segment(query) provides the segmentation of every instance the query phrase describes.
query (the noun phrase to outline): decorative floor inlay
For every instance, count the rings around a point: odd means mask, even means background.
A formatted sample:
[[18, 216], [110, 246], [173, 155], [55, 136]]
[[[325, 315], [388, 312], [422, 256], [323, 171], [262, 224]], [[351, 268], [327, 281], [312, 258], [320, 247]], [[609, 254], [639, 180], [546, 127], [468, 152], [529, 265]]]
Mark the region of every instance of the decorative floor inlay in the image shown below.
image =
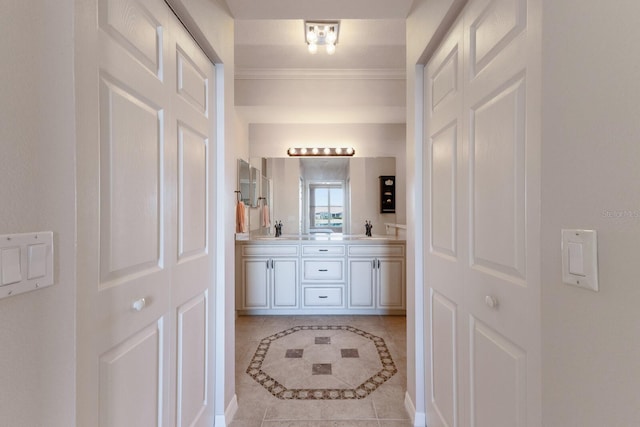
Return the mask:
[[347, 349], [341, 349], [341, 357], [346, 358], [359, 358], [358, 349], [355, 349], [349, 348]]
[[295, 326], [262, 339], [245, 372], [278, 399], [316, 400], [363, 399], [392, 377], [398, 371], [383, 338], [351, 326]]
[[285, 358], [302, 358], [304, 349], [287, 349], [285, 356]]
[[315, 337], [315, 344], [331, 344], [331, 338], [329, 337]]
[[332, 365], [328, 363], [324, 363], [326, 364], [313, 364], [312, 367], [312, 375], [331, 375], [332, 373]]

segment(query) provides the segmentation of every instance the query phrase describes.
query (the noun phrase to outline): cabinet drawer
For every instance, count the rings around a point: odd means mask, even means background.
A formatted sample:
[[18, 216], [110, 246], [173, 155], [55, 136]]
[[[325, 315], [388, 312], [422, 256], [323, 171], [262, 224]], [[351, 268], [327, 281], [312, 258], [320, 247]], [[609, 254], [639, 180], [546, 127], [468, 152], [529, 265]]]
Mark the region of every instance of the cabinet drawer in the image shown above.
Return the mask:
[[349, 256], [402, 256], [404, 255], [404, 245], [349, 245]]
[[342, 245], [328, 245], [324, 246], [316, 245], [302, 245], [302, 256], [311, 255], [320, 255], [343, 256], [345, 253], [345, 247]]
[[304, 306], [311, 307], [317, 307], [319, 306], [326, 307], [330, 306], [335, 307], [343, 307], [343, 287], [304, 287]]
[[343, 275], [344, 267], [344, 260], [303, 260], [303, 280], [323, 280], [340, 281], [344, 280]]
[[298, 256], [298, 245], [242, 245], [242, 255], [245, 256]]

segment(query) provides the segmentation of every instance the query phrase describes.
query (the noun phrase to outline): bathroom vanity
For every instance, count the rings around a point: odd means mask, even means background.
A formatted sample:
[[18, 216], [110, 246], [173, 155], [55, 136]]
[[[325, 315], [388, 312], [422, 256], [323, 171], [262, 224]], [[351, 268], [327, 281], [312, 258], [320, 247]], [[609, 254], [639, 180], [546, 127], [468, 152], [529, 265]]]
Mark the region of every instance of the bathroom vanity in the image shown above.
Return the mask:
[[236, 240], [236, 307], [239, 314], [286, 315], [321, 314], [405, 314], [405, 241], [393, 236], [366, 237], [362, 236], [341, 236], [286, 235], [279, 237], [259, 237]]

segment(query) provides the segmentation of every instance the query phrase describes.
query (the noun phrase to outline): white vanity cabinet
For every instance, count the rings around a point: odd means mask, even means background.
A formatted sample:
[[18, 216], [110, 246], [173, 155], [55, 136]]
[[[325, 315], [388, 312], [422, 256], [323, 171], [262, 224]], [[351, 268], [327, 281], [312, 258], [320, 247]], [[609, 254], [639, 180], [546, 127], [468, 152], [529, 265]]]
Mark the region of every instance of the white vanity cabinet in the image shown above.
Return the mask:
[[302, 243], [302, 256], [301, 260], [302, 278], [302, 308], [314, 309], [321, 308], [345, 308], [345, 282], [346, 278], [345, 269], [345, 246], [337, 244], [324, 244]]
[[405, 270], [404, 245], [393, 244], [375, 245], [348, 245], [349, 275], [349, 309], [375, 309], [381, 312], [405, 309]]
[[369, 240], [364, 238], [326, 240], [282, 238], [278, 239], [261, 239], [238, 241], [236, 248], [236, 307], [241, 314], [285, 314], [289, 315], [306, 314], [405, 314], [405, 244], [403, 240], [392, 239]]
[[241, 285], [237, 294], [238, 306], [241, 310], [288, 309], [294, 309], [298, 307], [298, 274], [299, 266], [297, 245], [246, 245], [241, 247], [241, 267], [239, 272], [241, 276]]

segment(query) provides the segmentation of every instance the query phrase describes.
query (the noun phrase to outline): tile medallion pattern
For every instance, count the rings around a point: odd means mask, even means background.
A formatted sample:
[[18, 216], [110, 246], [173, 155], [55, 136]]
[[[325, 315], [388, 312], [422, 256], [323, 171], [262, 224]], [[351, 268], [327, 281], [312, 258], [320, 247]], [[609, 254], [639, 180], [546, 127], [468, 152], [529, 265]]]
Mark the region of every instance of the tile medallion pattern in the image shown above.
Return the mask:
[[[281, 400], [323, 400], [364, 399], [397, 373], [397, 368], [383, 338], [351, 326], [315, 326], [295, 326], [261, 339], [247, 369], [246, 373], [273, 395]], [[332, 364], [334, 376], [337, 372], [347, 372], [351, 375], [357, 370], [362, 377], [352, 376], [350, 381], [332, 377], [323, 383], [313, 383], [312, 378], [324, 378], [332, 373]], [[316, 356], [316, 360], [307, 361], [312, 367], [313, 373], [298, 369], [282, 363], [302, 363], [307, 353]], [[327, 331], [342, 335], [355, 334], [355, 340], [341, 335], [336, 336], [333, 343]], [[277, 367], [287, 372], [283, 378], [277, 378], [279, 374], [268, 372]], [[330, 350], [329, 346], [339, 346], [340, 341], [347, 343], [350, 348], [343, 348]], [[287, 343], [281, 343], [291, 338], [297, 338], [290, 349], [286, 349]], [[323, 344], [323, 352], [313, 351], [313, 344]], [[330, 358], [332, 363], [319, 363], [318, 357]], [[341, 366], [340, 363], [359, 363], [356, 370], [355, 365]], [[360, 342], [360, 353], [354, 346], [354, 341]], [[284, 344], [284, 349], [277, 348], [279, 344]], [[291, 375], [302, 377], [292, 380]], [[338, 356], [331, 358], [334, 350]], [[307, 344], [307, 350], [300, 348]]]

